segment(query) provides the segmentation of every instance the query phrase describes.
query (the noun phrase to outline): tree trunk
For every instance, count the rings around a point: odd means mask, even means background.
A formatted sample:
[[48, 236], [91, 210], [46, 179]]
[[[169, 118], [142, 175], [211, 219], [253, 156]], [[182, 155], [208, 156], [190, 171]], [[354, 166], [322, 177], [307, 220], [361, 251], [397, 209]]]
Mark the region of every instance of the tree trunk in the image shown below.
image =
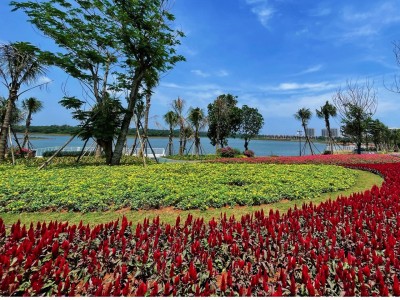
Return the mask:
[[133, 114], [133, 112], [137, 102], [139, 88], [144, 75], [145, 74], [141, 70], [135, 69], [135, 76], [133, 80], [132, 85], [131, 91], [128, 100], [128, 106], [123, 119], [120, 132], [118, 136], [117, 141], [111, 161], [111, 165], [119, 165], [122, 157], [123, 151], [124, 146]]
[[334, 153], [333, 144], [333, 140], [330, 127], [329, 119], [325, 119], [326, 127], [328, 134], [328, 141], [330, 149], [330, 153], [332, 154]]
[[169, 137], [168, 150], [168, 155], [171, 156], [173, 155], [173, 129], [174, 128], [170, 127]]
[[356, 143], [357, 147], [357, 154], [361, 154], [361, 147], [362, 143], [360, 142], [358, 142]]
[[249, 142], [247, 138], [243, 139], [245, 140], [244, 147], [246, 152], [248, 150], [248, 146]]
[[107, 165], [111, 165], [112, 161], [113, 153], [113, 142], [112, 140], [110, 141], [105, 141], [103, 145], [104, 153], [105, 151], [106, 163]]
[[180, 137], [179, 146], [180, 144], [179, 149], [179, 155], [182, 156], [184, 151], [184, 144], [183, 146], [184, 142], [183, 143], [184, 135], [184, 128], [182, 120], [180, 122], [180, 134], [179, 132]]
[[[22, 146], [22, 148], [24, 148], [28, 142], [29, 136], [29, 129], [31, 124], [31, 120], [32, 112], [33, 111], [29, 110], [28, 115], [26, 121], [26, 126], [25, 131], [24, 138]], [[28, 147], [29, 149], [29, 145], [28, 143]]]
[[307, 131], [306, 125], [303, 125], [303, 127], [305, 134], [306, 143], [308, 143], [311, 154], [312, 155], [314, 155], [312, 148], [311, 142], [308, 136]]
[[13, 135], [17, 145], [19, 149], [20, 153], [22, 153], [22, 148], [18, 140], [18, 138], [13, 128], [11, 126], [11, 131]]
[[197, 127], [196, 126], [195, 133], [195, 154], [198, 158], [199, 156], [200, 140], [199, 135], [199, 131]]
[[146, 154], [147, 157], [147, 147], [148, 141], [147, 143], [148, 135], [148, 129], [149, 117], [149, 113], [151, 102], [151, 93], [146, 93], [146, 103], [144, 115], [144, 122], [142, 139], [141, 149], [141, 153]]
[[17, 98], [17, 90], [13, 89], [14, 90], [11, 90], [7, 104], [5, 115], [2, 126], [0, 144], [0, 162], [4, 161], [5, 159], [7, 141], [8, 133], [8, 128], [10, 124], [13, 110], [14, 104]]
[[184, 152], [186, 148], [187, 139], [185, 136], [183, 140], [182, 151], [182, 155], [184, 155]]
[[96, 158], [101, 157], [102, 153], [102, 148], [100, 144], [100, 141], [98, 140], [96, 140], [97, 145], [96, 148], [95, 156]]

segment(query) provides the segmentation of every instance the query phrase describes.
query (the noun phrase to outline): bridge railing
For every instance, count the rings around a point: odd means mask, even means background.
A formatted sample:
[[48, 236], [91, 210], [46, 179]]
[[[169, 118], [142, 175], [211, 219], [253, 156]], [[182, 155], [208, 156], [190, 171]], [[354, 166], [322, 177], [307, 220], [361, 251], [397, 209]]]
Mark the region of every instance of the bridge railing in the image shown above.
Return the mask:
[[[60, 149], [60, 146], [55, 146], [57, 147], [49, 147], [33, 149], [35, 152], [36, 150], [36, 156], [38, 157], [42, 157], [44, 152], [56, 151]], [[61, 151], [64, 152], [77, 152], [82, 151], [82, 147], [66, 147]], [[95, 147], [86, 147], [84, 150], [84, 152], [93, 152], [95, 151]]]
[[[166, 156], [166, 153], [165, 148], [153, 148], [154, 153], [156, 157], [162, 157]], [[153, 156], [153, 153], [151, 149], [152, 148], [145, 148], [144, 151], [144, 156], [150, 158], [154, 157]], [[141, 152], [141, 150], [140, 148], [136, 148], [134, 151], [133, 155], [136, 156], [140, 156]], [[126, 155], [130, 155], [131, 152], [132, 154], [132, 148], [127, 148], [125, 152]]]

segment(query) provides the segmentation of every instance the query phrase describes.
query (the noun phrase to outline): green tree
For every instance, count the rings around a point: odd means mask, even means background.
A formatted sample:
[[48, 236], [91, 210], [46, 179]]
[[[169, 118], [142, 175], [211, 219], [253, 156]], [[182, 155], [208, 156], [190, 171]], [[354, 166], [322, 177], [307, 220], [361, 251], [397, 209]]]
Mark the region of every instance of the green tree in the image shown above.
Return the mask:
[[330, 151], [332, 155], [333, 153], [333, 146], [334, 142], [332, 136], [330, 125], [330, 117], [336, 117], [337, 113], [337, 110], [335, 106], [326, 101], [325, 105], [321, 106], [320, 110], [316, 109], [316, 114], [318, 118], [323, 119], [324, 119], [325, 122], [325, 126], [328, 133], [328, 144], [330, 147]]
[[[38, 49], [29, 43], [21, 42], [14, 43], [0, 45], [0, 75], [1, 81], [8, 91], [8, 96], [0, 133], [0, 162], [4, 160], [6, 151], [8, 132], [8, 128], [11, 124], [13, 111], [14, 111], [18, 97], [26, 91], [42, 85], [40, 84], [33, 86], [41, 76], [45, 74], [44, 64], [39, 57]], [[26, 87], [26, 89], [21, 90], [22, 87]]]
[[169, 156], [172, 156], [174, 154], [173, 151], [173, 131], [176, 126], [177, 126], [178, 122], [178, 118], [177, 114], [173, 111], [169, 111], [163, 116], [166, 123], [168, 124], [169, 128], [169, 137], [168, 150], [167, 152]]
[[189, 109], [188, 118], [189, 123], [193, 126], [194, 130], [194, 138], [195, 154], [198, 158], [200, 151], [200, 138], [199, 131], [206, 126], [207, 120], [207, 119], [204, 112], [201, 108], [197, 107], [195, 108], [191, 108]]
[[241, 118], [240, 113], [240, 108], [237, 107], [237, 97], [230, 94], [225, 94], [218, 96], [216, 100], [208, 105], [208, 120], [209, 126], [207, 134], [213, 146], [216, 146], [216, 150], [220, 147], [224, 147], [227, 143], [227, 138], [237, 133], [240, 127]]
[[382, 151], [385, 147], [387, 150], [390, 142], [390, 131], [386, 125], [382, 123], [379, 119], [375, 119], [377, 120], [370, 120], [368, 123], [367, 133], [371, 136], [372, 141], [377, 151]]
[[22, 144], [22, 148], [23, 148], [27, 145], [29, 149], [29, 130], [31, 123], [32, 119], [32, 115], [42, 110], [43, 106], [43, 104], [41, 101], [34, 97], [30, 97], [22, 101], [22, 108], [26, 111], [25, 130], [24, 139]]
[[[120, 163], [127, 135], [136, 105], [141, 98], [141, 89], [145, 86], [144, 79], [153, 76], [157, 76], [154, 80], [158, 79], [160, 73], [169, 70], [178, 62], [185, 59], [181, 56], [176, 54], [176, 46], [180, 44], [180, 39], [183, 33], [170, 27], [175, 17], [168, 11], [167, 0], [107, 0], [89, 1], [57, 0], [46, 0], [42, 1], [11, 2], [15, 9], [22, 9], [28, 16], [30, 21], [40, 30], [55, 41], [58, 46], [63, 49], [62, 53], [46, 53], [52, 63], [59, 66], [73, 77], [79, 79], [89, 90], [94, 99], [99, 103], [105, 98], [116, 99], [116, 95], [126, 94], [126, 105], [122, 111], [122, 118], [115, 147], [111, 159], [111, 164], [115, 165]], [[109, 76], [112, 71], [113, 82], [109, 82]], [[73, 99], [69, 100], [85, 102], [80, 99]], [[114, 95], [106, 95], [113, 91]]]
[[361, 84], [348, 82], [346, 89], [339, 89], [333, 98], [334, 103], [340, 114], [342, 119], [342, 125], [341, 130], [344, 136], [349, 138], [357, 145], [357, 153], [361, 155], [361, 148], [363, 141], [363, 137], [367, 130], [368, 126], [368, 120], [372, 117], [376, 110], [377, 106], [377, 101], [376, 92], [371, 83], [367, 80], [365, 84]]
[[264, 124], [264, 119], [262, 115], [258, 111], [258, 109], [249, 107], [247, 105], [243, 105], [241, 109], [241, 119], [239, 132], [245, 141], [244, 146], [245, 150], [248, 150], [248, 145], [250, 141], [253, 137], [258, 135], [260, 130]]
[[306, 142], [309, 146], [310, 151], [312, 155], [314, 154], [313, 151], [312, 147], [311, 142], [308, 136], [307, 129], [308, 123], [312, 116], [312, 113], [310, 109], [306, 108], [301, 108], [296, 112], [294, 116], [297, 120], [301, 121], [302, 126], [305, 134]]

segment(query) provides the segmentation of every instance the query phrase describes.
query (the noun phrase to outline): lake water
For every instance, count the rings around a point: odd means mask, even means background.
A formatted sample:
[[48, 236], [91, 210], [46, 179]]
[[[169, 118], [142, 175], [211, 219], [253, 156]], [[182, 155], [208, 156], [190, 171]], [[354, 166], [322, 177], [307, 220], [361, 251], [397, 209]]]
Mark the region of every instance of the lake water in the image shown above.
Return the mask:
[[[249, 144], [249, 149], [253, 150], [256, 156], [269, 156], [273, 155], [284, 156], [298, 156], [299, 154], [300, 146], [299, 141], [287, 141], [265, 140], [251, 140]], [[52, 147], [59, 147], [69, 140], [70, 136], [64, 135], [48, 135], [32, 134], [31, 141], [34, 149]], [[168, 138], [164, 137], [151, 137], [150, 141], [152, 148], [166, 148], [168, 143]], [[201, 146], [204, 153], [210, 154], [215, 153], [215, 147], [210, 144], [210, 140], [204, 136], [201, 140]], [[237, 139], [229, 138], [228, 141], [228, 146], [244, 151], [244, 140], [236, 138]], [[68, 146], [75, 147], [83, 147], [83, 141], [76, 137]], [[317, 149], [316, 153], [322, 153], [325, 149], [326, 145], [323, 143], [314, 143], [315, 148]], [[179, 148], [179, 139], [174, 137], [174, 152], [176, 153]], [[189, 153], [191, 153], [194, 147], [193, 140], [187, 142], [187, 149], [192, 148]], [[132, 147], [134, 141], [134, 137], [128, 137], [128, 147]], [[301, 142], [301, 147], [303, 150], [304, 144], [304, 138]], [[89, 140], [87, 147], [92, 146]], [[308, 146], [305, 154], [309, 154]]]

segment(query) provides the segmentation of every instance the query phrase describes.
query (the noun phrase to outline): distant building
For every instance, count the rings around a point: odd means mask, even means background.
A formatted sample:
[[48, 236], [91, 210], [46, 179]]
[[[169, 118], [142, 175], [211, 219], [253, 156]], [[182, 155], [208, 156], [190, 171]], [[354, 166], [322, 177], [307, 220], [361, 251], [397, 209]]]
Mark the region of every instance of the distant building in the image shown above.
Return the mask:
[[[334, 138], [338, 137], [338, 129], [336, 128], [331, 128], [331, 136]], [[321, 132], [321, 136], [326, 137], [330, 136], [328, 134], [328, 133], [327, 129], [322, 129]]]
[[315, 137], [315, 129], [313, 128], [307, 128], [306, 130], [307, 136], [311, 138]]

